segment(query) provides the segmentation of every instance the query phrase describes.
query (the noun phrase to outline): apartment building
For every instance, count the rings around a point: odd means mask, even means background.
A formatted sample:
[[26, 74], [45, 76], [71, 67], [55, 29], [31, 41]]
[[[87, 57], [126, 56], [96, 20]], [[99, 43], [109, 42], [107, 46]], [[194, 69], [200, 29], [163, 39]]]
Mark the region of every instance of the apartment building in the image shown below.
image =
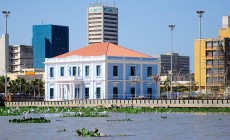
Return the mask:
[[22, 69], [27, 68], [32, 68], [33, 66], [33, 50], [32, 46], [24, 45], [10, 45], [9, 48], [9, 72], [14, 73], [20, 72]]
[[[190, 67], [189, 56], [182, 56], [177, 53], [172, 53], [172, 63], [173, 79], [171, 80], [176, 81], [189, 81]], [[166, 53], [168, 54], [164, 54], [160, 55], [161, 65], [161, 76], [167, 76], [169, 80], [170, 78], [169, 74], [171, 70], [171, 53]]]
[[199, 85], [201, 86], [201, 90], [206, 93], [209, 94], [224, 94], [226, 97], [230, 92], [230, 59], [230, 25], [229, 18], [230, 20], [230, 15], [228, 16], [224, 16], [222, 22], [222, 28], [219, 29], [219, 33], [218, 38], [209, 38], [198, 40], [200, 39], [196, 39], [194, 43], [194, 74], [195, 82], [197, 85], [197, 90]]
[[98, 43], [103, 42], [110, 42], [114, 44], [118, 44], [118, 8], [105, 6], [101, 6], [100, 4], [91, 4], [89, 8], [88, 9], [88, 44]]

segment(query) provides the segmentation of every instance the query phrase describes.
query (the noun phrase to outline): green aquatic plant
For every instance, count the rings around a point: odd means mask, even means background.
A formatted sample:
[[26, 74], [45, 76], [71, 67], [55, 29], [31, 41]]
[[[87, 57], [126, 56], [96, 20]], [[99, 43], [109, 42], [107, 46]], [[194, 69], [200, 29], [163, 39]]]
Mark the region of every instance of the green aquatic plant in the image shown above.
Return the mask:
[[98, 112], [86, 110], [80, 110], [83, 112], [77, 111], [79, 112], [66, 112], [60, 117], [108, 117], [109, 115], [108, 116], [108, 112], [104, 111], [105, 112]]
[[100, 137], [100, 134], [98, 129], [96, 127], [93, 131], [87, 130], [84, 128], [81, 129], [77, 129], [76, 132], [78, 136], [89, 137]]
[[36, 118], [30, 118], [32, 117], [28, 118], [23, 117], [22, 119], [13, 119], [8, 121], [11, 123], [50, 123], [50, 120], [45, 119], [44, 117]]
[[[224, 112], [230, 112], [230, 108], [213, 108], [215, 107], [209, 108], [208, 107], [198, 108], [183, 107], [177, 108], [169, 108], [159, 107], [155, 108], [147, 107], [141, 107], [137, 108], [133, 107], [121, 107], [123, 108], [118, 107], [114, 108], [88, 107], [4, 107], [0, 107], [0, 116], [13, 116], [26, 114], [33, 113], [41, 113], [39, 114], [48, 113], [63, 113], [63, 116], [66, 117], [107, 117], [108, 115], [107, 111], [108, 112], [125, 113], [129, 114], [150, 113], [160, 113], [167, 112], [165, 113], [182, 112], [196, 113], [201, 112], [213, 113]], [[75, 112], [74, 115], [69, 115], [72, 113], [70, 112]]]
[[106, 120], [109, 121], [134, 121], [132, 119], [128, 118], [124, 119], [120, 119], [112, 120]]
[[65, 129], [58, 129], [57, 132], [67, 132], [67, 129], [63, 128]]

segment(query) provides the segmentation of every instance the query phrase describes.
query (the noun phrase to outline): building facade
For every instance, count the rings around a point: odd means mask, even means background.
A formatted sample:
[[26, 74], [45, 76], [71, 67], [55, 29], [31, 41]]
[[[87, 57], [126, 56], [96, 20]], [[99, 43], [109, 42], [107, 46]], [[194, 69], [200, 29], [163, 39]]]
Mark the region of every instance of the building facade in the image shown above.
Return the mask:
[[[227, 93], [230, 93], [230, 82], [229, 84], [230, 78], [230, 30], [230, 26], [225, 23], [227, 23], [224, 19], [223, 22], [223, 28], [220, 28], [218, 38], [213, 38], [201, 39], [201, 49], [200, 46], [200, 40], [196, 38], [194, 45], [194, 62], [195, 74], [194, 72], [195, 83], [197, 83], [197, 90], [199, 85], [200, 80], [202, 82], [200, 83], [202, 91], [208, 94], [223, 94], [227, 96]], [[200, 62], [199, 58], [201, 58], [201, 65], [199, 68], [199, 62]], [[200, 49], [200, 54], [199, 52]]]
[[[189, 81], [190, 67], [190, 61], [189, 56], [182, 56], [177, 53], [172, 53], [172, 61], [173, 81]], [[170, 81], [169, 71], [170, 73], [171, 69], [171, 53], [167, 53], [169, 54], [164, 54], [160, 55], [161, 65], [161, 76], [167, 76]]]
[[5, 75], [5, 73], [9, 71], [9, 35], [7, 34], [3, 34], [0, 38], [0, 75]]
[[44, 64], [43, 63], [45, 60], [45, 58], [51, 58], [67, 52], [69, 52], [69, 27], [65, 26], [53, 25], [34, 25], [33, 28], [33, 36], [32, 40], [33, 52], [33, 67], [36, 68], [44, 68]]
[[33, 50], [32, 46], [24, 45], [10, 45], [9, 48], [9, 72], [15, 73], [19, 72], [24, 68], [33, 68]]
[[160, 63], [157, 58], [142, 54], [110, 43], [96, 43], [77, 50], [52, 58], [47, 58], [45, 62], [45, 100], [49, 101], [81, 99], [129, 99], [141, 96], [150, 99], [158, 98], [160, 90], [158, 79], [158, 75], [160, 72]]
[[98, 4], [92, 4], [88, 9], [88, 44], [90, 44], [102, 42], [110, 42], [114, 44], [118, 44], [118, 8], [112, 7], [102, 6], [96, 5]]

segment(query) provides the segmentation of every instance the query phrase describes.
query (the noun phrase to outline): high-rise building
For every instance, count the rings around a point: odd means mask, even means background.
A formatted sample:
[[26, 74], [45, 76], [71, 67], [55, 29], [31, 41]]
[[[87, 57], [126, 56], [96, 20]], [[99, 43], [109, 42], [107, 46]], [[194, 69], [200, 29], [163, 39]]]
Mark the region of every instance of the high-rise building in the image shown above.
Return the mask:
[[20, 72], [23, 68], [33, 68], [33, 51], [32, 46], [24, 45], [10, 45], [9, 48], [9, 62], [10, 60], [9, 67], [9, 72], [16, 73], [16, 72]]
[[[196, 84], [197, 82], [197, 88], [198, 90], [199, 81], [201, 81], [200, 85], [203, 92], [207, 93], [208, 94], [224, 94], [225, 96], [230, 95], [230, 28], [229, 23], [226, 22], [226, 20], [222, 20], [223, 23], [222, 28], [219, 29], [219, 33], [218, 38], [211, 38], [201, 39], [201, 49], [200, 47], [200, 40], [196, 38], [194, 45], [194, 78]], [[201, 55], [201, 68], [199, 68], [199, 59]], [[230, 19], [230, 15], [222, 18]], [[202, 53], [198, 53], [200, 48], [201, 50], [200, 52]]]
[[[172, 53], [172, 61], [173, 67], [172, 65], [173, 77], [172, 81], [184, 81], [189, 80], [189, 71], [190, 69], [189, 56], [181, 56], [177, 53]], [[168, 75], [171, 70], [171, 53], [167, 53], [169, 54], [164, 54], [160, 55], [161, 65], [161, 76], [166, 76], [170, 78]]]
[[36, 68], [44, 68], [44, 64], [43, 63], [45, 60], [45, 58], [51, 58], [64, 53], [69, 52], [69, 27], [65, 26], [53, 25], [34, 25], [33, 28], [33, 37], [32, 41], [33, 51], [33, 67]]
[[92, 4], [88, 9], [88, 44], [98, 43], [101, 42], [110, 42], [114, 44], [118, 44], [118, 8], [113, 7], [101, 6], [97, 4]]
[[3, 34], [0, 38], [0, 76], [5, 74], [5, 73], [9, 71], [9, 35], [7, 34]]

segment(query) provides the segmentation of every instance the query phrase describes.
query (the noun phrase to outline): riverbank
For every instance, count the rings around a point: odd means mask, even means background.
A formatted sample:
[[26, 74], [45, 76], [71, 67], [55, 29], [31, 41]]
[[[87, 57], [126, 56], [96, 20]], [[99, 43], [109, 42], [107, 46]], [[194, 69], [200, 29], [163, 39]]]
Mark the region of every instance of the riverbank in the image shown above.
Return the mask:
[[[36, 114], [40, 114], [59, 113], [65, 114], [72, 113], [90, 114], [97, 113], [105, 113], [109, 112], [122, 113], [132, 114], [149, 113], [230, 113], [230, 108], [185, 108], [187, 107], [179, 108], [161, 108], [163, 107], [158, 108], [142, 107], [138, 108], [134, 107], [111, 107], [107, 108], [101, 107], [1, 107], [0, 110], [0, 116], [12, 116], [29, 114], [31, 113]], [[98, 116], [93, 116], [96, 117]]]

